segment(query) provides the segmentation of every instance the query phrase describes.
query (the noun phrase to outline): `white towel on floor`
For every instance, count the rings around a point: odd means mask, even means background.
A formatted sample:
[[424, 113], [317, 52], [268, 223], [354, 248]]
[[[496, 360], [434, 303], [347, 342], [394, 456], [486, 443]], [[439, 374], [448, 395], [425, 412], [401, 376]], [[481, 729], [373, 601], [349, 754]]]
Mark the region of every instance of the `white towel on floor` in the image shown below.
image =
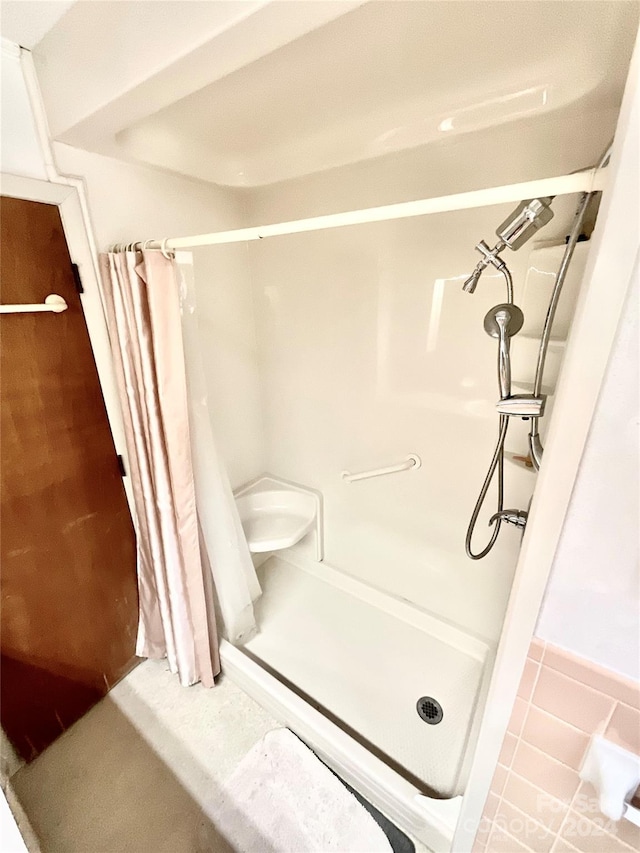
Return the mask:
[[208, 811], [218, 830], [239, 853], [340, 853], [391, 853], [391, 847], [386, 836], [367, 811], [316, 756], [288, 729], [277, 729], [270, 732], [250, 750], [224, 786], [222, 796]]

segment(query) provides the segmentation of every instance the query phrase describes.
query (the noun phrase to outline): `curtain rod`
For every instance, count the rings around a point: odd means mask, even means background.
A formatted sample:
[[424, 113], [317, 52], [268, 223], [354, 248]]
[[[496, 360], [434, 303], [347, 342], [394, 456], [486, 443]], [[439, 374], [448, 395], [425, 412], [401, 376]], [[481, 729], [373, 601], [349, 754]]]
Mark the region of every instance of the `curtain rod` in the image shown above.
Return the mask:
[[456, 194], [320, 216], [286, 222], [184, 237], [150, 240], [130, 245], [138, 248], [153, 249], [166, 251], [257, 240], [269, 237], [315, 231], [352, 225], [380, 222], [425, 215], [470, 209], [521, 201], [525, 199], [604, 190], [606, 183], [606, 168], [600, 168], [559, 176]]

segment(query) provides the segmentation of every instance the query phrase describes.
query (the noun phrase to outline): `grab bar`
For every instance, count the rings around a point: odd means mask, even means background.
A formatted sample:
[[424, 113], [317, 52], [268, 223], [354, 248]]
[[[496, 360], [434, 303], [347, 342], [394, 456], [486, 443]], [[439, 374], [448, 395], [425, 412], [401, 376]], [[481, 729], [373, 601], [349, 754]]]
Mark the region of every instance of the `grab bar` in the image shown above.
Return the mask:
[[403, 462], [386, 467], [355, 473], [347, 471], [343, 471], [341, 475], [342, 479], [346, 482], [351, 482], [414, 469], [420, 468], [422, 463], [420, 457], [415, 454], [410, 454]]
[[33, 304], [10, 304], [0, 305], [0, 314], [44, 312], [60, 313], [67, 310], [68, 306], [64, 298], [56, 294], [49, 294], [43, 303]]

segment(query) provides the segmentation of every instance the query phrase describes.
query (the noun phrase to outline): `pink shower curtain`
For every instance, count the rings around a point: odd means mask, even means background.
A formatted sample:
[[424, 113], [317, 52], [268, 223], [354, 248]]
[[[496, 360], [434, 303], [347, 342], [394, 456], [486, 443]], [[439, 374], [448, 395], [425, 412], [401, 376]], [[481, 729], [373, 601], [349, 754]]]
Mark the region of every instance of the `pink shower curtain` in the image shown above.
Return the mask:
[[177, 672], [183, 686], [199, 682], [211, 687], [220, 668], [215, 620], [208, 580], [204, 577], [200, 550], [190, 443], [185, 372], [179, 303], [173, 263], [157, 251], [102, 254], [100, 260], [108, 327], [125, 426], [126, 439], [136, 518], [140, 615], [136, 653], [141, 657], [167, 658], [172, 671]]

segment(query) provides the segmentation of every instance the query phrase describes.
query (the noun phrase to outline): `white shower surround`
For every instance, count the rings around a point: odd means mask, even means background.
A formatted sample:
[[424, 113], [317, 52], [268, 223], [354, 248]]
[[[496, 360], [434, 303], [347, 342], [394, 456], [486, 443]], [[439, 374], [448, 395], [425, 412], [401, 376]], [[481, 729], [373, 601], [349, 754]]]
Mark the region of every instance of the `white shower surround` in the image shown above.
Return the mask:
[[[467, 521], [492, 452], [497, 426], [494, 404], [497, 398], [495, 342], [484, 334], [481, 322], [488, 307], [505, 299], [502, 276], [486, 274], [474, 297], [462, 292], [462, 283], [475, 263], [472, 246], [482, 237], [488, 238], [513, 206], [499, 207], [266, 240], [250, 246], [262, 384], [262, 407], [266, 441], [266, 469], [281, 477], [313, 487], [323, 494], [325, 517], [325, 560], [329, 564], [495, 644], [499, 635], [520, 542], [520, 533], [506, 527], [493, 553], [480, 563], [470, 562], [463, 551]], [[342, 480], [341, 471], [374, 468], [405, 457], [411, 451], [423, 459], [420, 470], [348, 484]], [[507, 477], [507, 505], [526, 507], [534, 482], [529, 471], [509, 466]], [[568, 227], [575, 199], [569, 196], [555, 201], [556, 217], [541, 238], [561, 238]], [[530, 248], [506, 256], [515, 276], [515, 302], [521, 304]], [[509, 431], [507, 450], [527, 455], [525, 432], [517, 423]], [[514, 377], [525, 372], [536, 351], [530, 346], [514, 362]], [[490, 498], [478, 524], [478, 537], [486, 536], [488, 517], [495, 510]], [[267, 221], [279, 218], [280, 210], [268, 212], [262, 204], [259, 217]], [[281, 200], [287, 191], [280, 185], [271, 195]], [[353, 188], [344, 174], [345, 195]], [[344, 196], [335, 200], [344, 207]]]

